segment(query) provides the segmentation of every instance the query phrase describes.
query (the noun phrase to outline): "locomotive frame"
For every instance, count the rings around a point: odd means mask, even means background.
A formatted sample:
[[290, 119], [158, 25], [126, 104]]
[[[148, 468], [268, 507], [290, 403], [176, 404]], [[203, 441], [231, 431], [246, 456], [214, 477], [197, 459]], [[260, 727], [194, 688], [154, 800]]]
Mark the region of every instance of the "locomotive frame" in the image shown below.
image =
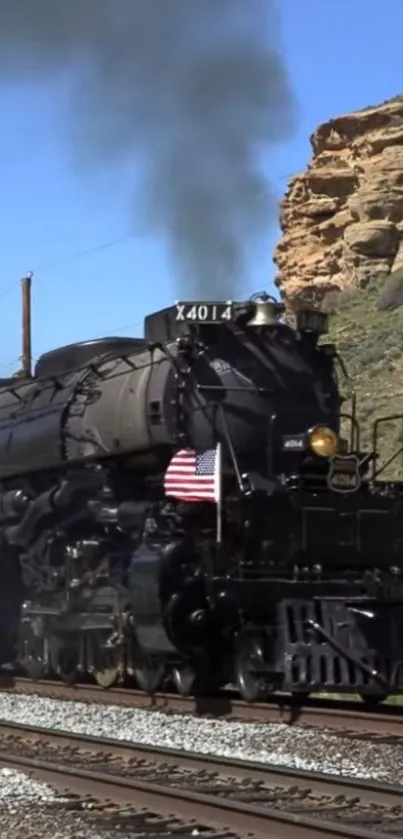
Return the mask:
[[[70, 682], [90, 673], [104, 688], [131, 677], [148, 693], [170, 680], [181, 694], [215, 689], [234, 680], [244, 698], [252, 702], [279, 688], [303, 696], [313, 690], [354, 691], [373, 701], [403, 689], [403, 603], [402, 598], [403, 482], [381, 480], [377, 465], [379, 429], [383, 423], [403, 418], [403, 414], [377, 418], [373, 426], [371, 451], [362, 451], [354, 393], [350, 413], [341, 411], [342, 398], [335, 374], [336, 350], [318, 339], [326, 330], [326, 319], [320, 312], [299, 312], [295, 331], [281, 321], [284, 307], [264, 294], [243, 303], [183, 301], [145, 319], [145, 339], [104, 339], [49, 352], [38, 361], [33, 375], [0, 382], [0, 418], [1, 658], [18, 662], [33, 679], [53, 673]], [[162, 478], [174, 452], [186, 446], [203, 451], [219, 443], [223, 448], [221, 538], [217, 539], [217, 521], [213, 503], [185, 503], [165, 496]], [[351, 423], [350, 439], [343, 441], [339, 427], [343, 417]]]

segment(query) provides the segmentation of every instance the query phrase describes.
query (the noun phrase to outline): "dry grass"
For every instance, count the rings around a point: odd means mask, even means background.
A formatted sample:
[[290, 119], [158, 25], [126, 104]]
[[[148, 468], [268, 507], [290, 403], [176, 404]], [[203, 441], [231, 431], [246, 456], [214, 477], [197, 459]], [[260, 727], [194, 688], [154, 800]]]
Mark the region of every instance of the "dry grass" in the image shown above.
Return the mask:
[[[379, 309], [378, 305], [385, 293], [385, 278], [379, 277], [368, 285], [366, 289], [348, 293], [342, 292], [339, 301], [333, 296], [332, 300], [324, 301], [325, 307], [333, 313], [330, 317], [330, 335], [325, 336], [327, 341], [333, 341], [344, 361], [351, 378], [351, 382], [357, 394], [357, 411], [361, 429], [361, 441], [364, 447], [371, 446], [371, 433], [374, 419], [400, 413], [402, 418], [381, 426], [379, 447], [382, 465], [403, 446], [403, 307], [396, 301], [396, 308]], [[403, 451], [394, 460], [385, 472], [383, 476], [403, 480]], [[341, 392], [348, 396], [349, 385], [340, 377]], [[347, 401], [342, 409], [348, 412], [350, 405]]]

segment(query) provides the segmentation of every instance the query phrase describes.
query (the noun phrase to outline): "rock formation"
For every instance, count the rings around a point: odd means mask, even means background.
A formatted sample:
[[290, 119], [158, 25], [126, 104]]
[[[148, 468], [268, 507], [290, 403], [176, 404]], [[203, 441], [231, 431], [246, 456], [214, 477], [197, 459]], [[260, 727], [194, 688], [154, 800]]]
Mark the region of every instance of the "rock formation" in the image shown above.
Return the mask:
[[278, 268], [275, 282], [290, 305], [301, 299], [318, 303], [328, 291], [365, 286], [370, 278], [381, 273], [388, 274], [403, 265], [403, 101], [398, 98], [385, 103], [333, 119], [319, 126], [311, 138], [313, 158], [304, 172], [292, 178], [280, 207], [280, 223], [283, 235], [276, 248], [274, 260]]

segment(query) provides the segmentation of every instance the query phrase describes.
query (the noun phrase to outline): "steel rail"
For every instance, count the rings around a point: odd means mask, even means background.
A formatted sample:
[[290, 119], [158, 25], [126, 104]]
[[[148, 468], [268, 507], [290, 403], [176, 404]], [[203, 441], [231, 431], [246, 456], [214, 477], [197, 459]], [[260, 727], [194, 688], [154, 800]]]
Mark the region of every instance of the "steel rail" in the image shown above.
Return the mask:
[[[59, 789], [121, 804], [129, 804], [138, 808], [146, 808], [154, 813], [185, 819], [193, 824], [224, 828], [261, 839], [269, 835], [272, 839], [324, 839], [331, 836], [340, 839], [369, 839], [373, 832], [352, 825], [293, 812], [289, 813], [273, 808], [226, 799], [215, 795], [190, 791], [162, 783], [149, 782], [85, 768], [66, 766], [58, 762], [0, 752], [0, 764], [27, 772]], [[226, 761], [162, 750], [82, 737], [63, 733], [1, 723], [0, 733], [12, 732], [34, 736], [66, 744], [66, 738], [76, 746], [80, 743], [81, 748], [112, 748], [129, 750], [131, 755], [152, 757], [157, 762], [166, 762], [168, 755], [182, 767], [188, 762], [202, 771], [207, 765], [210, 772], [219, 767], [221, 772], [232, 776], [235, 770], [239, 770], [239, 762]], [[322, 776], [317, 773], [304, 773], [263, 766], [255, 770], [245, 763], [242, 777], [249, 780], [252, 771], [260, 771], [267, 782], [295, 785], [296, 781], [307, 783], [317, 792], [323, 793], [325, 789], [333, 794], [347, 783], [347, 791], [352, 795], [357, 792], [362, 796], [364, 787], [370, 801], [394, 806], [402, 801], [403, 788], [387, 787], [381, 791], [381, 785], [373, 785], [374, 789], [370, 790], [371, 782], [359, 782], [355, 779], [344, 779]], [[388, 834], [377, 832], [378, 839], [386, 839]]]
[[359, 702], [315, 699], [306, 700], [303, 705], [288, 696], [280, 695], [267, 702], [250, 704], [237, 699], [230, 690], [216, 696], [204, 697], [183, 697], [177, 694], [165, 693], [147, 694], [141, 691], [124, 688], [111, 688], [107, 690], [92, 684], [67, 684], [63, 682], [50, 680], [36, 682], [24, 677], [0, 677], [0, 692], [40, 696], [63, 700], [112, 705], [179, 714], [193, 714], [201, 716], [237, 720], [245, 722], [278, 723], [302, 726], [313, 726], [341, 731], [403, 737], [403, 706], [384, 705], [378, 710], [366, 710]]
[[157, 764], [163, 764], [201, 772], [216, 773], [234, 778], [249, 779], [264, 782], [272, 786], [279, 785], [292, 787], [296, 785], [309, 789], [314, 789], [315, 793], [322, 795], [341, 795], [358, 796], [361, 800], [388, 807], [403, 803], [403, 785], [394, 785], [377, 781], [308, 770], [301, 770], [255, 761], [247, 761], [163, 747], [157, 747], [133, 742], [93, 736], [5, 721], [0, 718], [0, 747], [2, 736], [20, 737], [26, 743], [46, 743], [63, 748], [70, 746], [86, 752], [101, 755], [110, 754], [123, 760], [148, 760]]

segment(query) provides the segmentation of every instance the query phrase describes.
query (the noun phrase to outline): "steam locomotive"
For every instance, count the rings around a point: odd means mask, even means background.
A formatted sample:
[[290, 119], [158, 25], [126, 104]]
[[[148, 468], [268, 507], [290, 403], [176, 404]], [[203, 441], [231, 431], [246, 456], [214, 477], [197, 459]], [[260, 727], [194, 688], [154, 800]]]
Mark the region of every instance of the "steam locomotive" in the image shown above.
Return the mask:
[[[327, 316], [316, 311], [299, 311], [294, 328], [284, 321], [284, 307], [264, 293], [243, 302], [181, 302], [145, 318], [144, 338], [107, 338], [59, 348], [41, 356], [31, 377], [0, 381], [0, 651], [2, 663], [17, 663], [34, 680], [53, 673], [70, 682], [89, 674], [104, 687], [132, 678], [143, 691], [152, 692], [169, 683], [185, 696], [235, 682], [244, 700], [255, 701], [278, 689], [304, 696], [313, 690], [353, 691], [373, 700], [403, 690], [403, 591], [402, 587], [403, 483], [381, 481], [377, 473], [377, 436], [382, 417], [375, 423], [373, 451], [361, 452], [355, 404], [346, 412], [339, 382], [341, 361], [333, 345], [324, 342]], [[341, 432], [342, 422], [350, 429], [349, 440]]]

